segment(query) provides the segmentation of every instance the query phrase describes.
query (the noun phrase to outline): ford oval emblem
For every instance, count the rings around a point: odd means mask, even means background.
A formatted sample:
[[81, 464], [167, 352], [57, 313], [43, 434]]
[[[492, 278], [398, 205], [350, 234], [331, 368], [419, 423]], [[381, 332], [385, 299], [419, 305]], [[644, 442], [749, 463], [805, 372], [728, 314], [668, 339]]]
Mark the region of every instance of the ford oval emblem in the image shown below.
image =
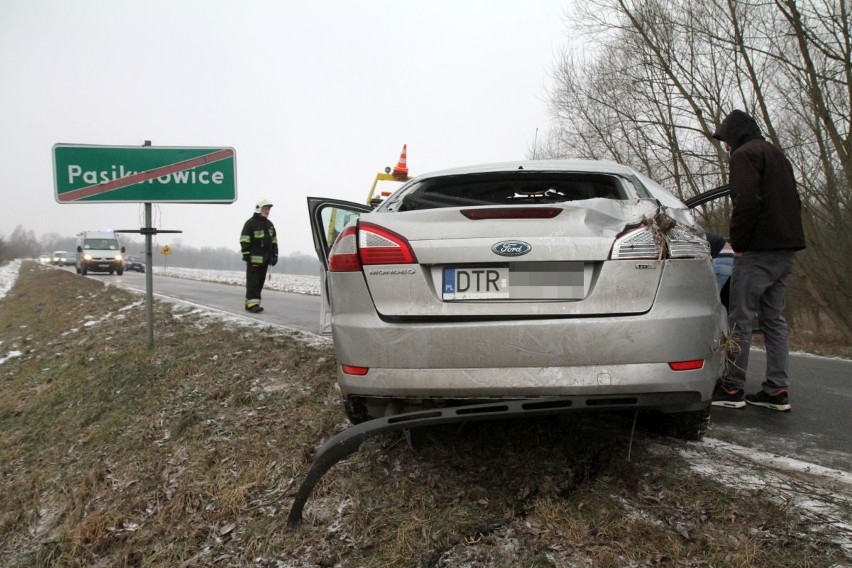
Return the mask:
[[492, 251], [496, 254], [503, 256], [512, 257], [520, 256], [528, 253], [532, 248], [530, 244], [522, 241], [501, 241], [492, 246]]

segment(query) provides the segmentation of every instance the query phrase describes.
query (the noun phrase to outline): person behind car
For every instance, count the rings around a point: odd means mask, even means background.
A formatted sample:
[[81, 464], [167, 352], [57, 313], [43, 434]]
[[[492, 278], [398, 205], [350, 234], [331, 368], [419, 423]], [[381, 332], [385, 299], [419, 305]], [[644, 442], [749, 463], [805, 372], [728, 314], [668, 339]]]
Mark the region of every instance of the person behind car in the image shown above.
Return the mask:
[[273, 224], [268, 218], [272, 205], [270, 201], [263, 199], [256, 204], [254, 215], [245, 222], [240, 237], [240, 245], [243, 259], [246, 263], [246, 291], [245, 310], [254, 313], [259, 313], [263, 311], [261, 304], [261, 294], [269, 266], [274, 266], [278, 259], [278, 248], [276, 231]]
[[[730, 244], [725, 237], [714, 233], [707, 232], [705, 236], [709, 243], [712, 262], [717, 283], [717, 288], [720, 294], [727, 294], [727, 286], [732, 272], [734, 257], [734, 251]], [[727, 307], [728, 305], [727, 296], [722, 302]]]
[[[738, 347], [728, 362], [723, 376], [713, 393], [713, 405], [740, 409], [748, 403], [780, 411], [790, 410], [788, 364], [789, 357], [788, 330], [783, 311], [787, 277], [791, 272], [796, 251], [805, 249], [805, 242], [801, 214], [801, 201], [798, 193], [792, 165], [781, 150], [764, 139], [755, 120], [744, 111], [734, 110], [720, 124], [712, 136], [723, 142], [730, 155], [730, 179], [732, 202], [729, 239], [735, 254], [730, 286], [729, 322], [733, 339]], [[759, 315], [765, 341], [767, 364], [761, 391], [744, 396], [754, 316]]]

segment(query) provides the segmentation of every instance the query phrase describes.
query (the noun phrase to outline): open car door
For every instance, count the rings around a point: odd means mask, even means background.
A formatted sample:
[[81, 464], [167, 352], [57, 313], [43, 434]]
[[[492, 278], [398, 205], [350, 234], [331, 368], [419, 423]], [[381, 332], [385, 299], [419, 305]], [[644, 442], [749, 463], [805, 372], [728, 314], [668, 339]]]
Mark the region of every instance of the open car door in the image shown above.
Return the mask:
[[329, 251], [335, 240], [345, 227], [362, 213], [369, 212], [372, 208], [367, 205], [351, 202], [324, 198], [308, 197], [307, 199], [312, 233], [315, 249], [321, 264], [321, 293], [322, 297], [320, 323], [320, 334], [325, 335], [331, 335], [331, 316], [327, 282], [328, 260]]
[[713, 200], [722, 198], [730, 194], [731, 190], [730, 185], [723, 185], [707, 191], [687, 199], [684, 203], [688, 208], [693, 209], [698, 206]]

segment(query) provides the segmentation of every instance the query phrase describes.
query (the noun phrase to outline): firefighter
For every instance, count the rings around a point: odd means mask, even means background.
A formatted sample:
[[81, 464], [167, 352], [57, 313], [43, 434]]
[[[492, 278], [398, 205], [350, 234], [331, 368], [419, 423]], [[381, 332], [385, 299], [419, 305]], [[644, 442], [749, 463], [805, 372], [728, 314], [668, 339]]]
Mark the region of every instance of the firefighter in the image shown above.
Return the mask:
[[261, 304], [261, 294], [269, 266], [274, 266], [278, 259], [278, 252], [277, 235], [273, 224], [268, 218], [272, 205], [268, 199], [262, 199], [256, 204], [254, 215], [245, 222], [240, 238], [240, 245], [243, 259], [246, 263], [246, 291], [245, 310], [254, 313], [259, 313], [263, 311]]

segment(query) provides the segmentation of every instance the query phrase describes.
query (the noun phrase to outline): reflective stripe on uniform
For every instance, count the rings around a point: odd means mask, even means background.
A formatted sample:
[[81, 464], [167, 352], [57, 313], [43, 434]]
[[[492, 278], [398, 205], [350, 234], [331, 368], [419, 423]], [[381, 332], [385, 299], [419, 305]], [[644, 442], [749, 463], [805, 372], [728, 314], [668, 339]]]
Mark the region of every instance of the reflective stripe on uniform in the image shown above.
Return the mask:
[[258, 231], [254, 231], [254, 238], [259, 239], [260, 239], [264, 238], [265, 234], [265, 230], [256, 230]]
[[250, 299], [252, 300], [246, 300], [245, 305], [245, 307], [250, 308], [254, 306], [260, 305], [260, 300], [254, 299]]
[[261, 256], [254, 256], [254, 255], [250, 257], [250, 262], [253, 264], [263, 264], [263, 257]]

